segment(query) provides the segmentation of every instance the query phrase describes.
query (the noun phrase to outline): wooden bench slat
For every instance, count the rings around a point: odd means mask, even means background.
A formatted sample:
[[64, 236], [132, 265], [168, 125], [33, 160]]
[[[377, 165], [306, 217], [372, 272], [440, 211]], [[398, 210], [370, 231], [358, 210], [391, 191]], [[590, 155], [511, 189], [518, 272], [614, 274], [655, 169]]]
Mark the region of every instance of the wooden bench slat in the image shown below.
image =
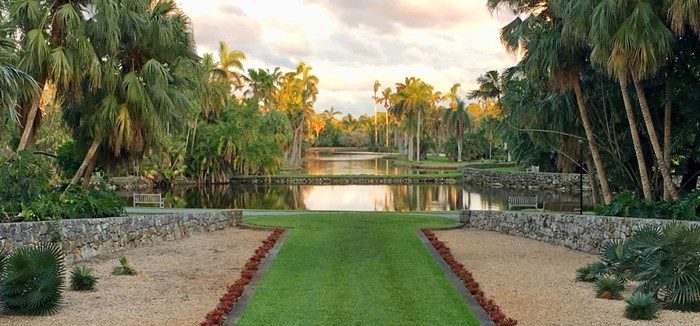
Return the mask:
[[538, 208], [538, 198], [537, 196], [533, 197], [513, 197], [509, 196], [508, 201], [508, 207], [509, 211], [512, 207], [532, 207], [536, 209]]
[[570, 202], [572, 201], [564, 202], [558, 202], [543, 202], [543, 211], [563, 212], [572, 213], [580, 213], [581, 210], [579, 202]]
[[138, 204], [158, 204], [160, 208], [164, 208], [164, 200], [162, 197], [161, 193], [155, 194], [142, 194], [134, 193], [133, 196], [133, 205], [135, 206]]

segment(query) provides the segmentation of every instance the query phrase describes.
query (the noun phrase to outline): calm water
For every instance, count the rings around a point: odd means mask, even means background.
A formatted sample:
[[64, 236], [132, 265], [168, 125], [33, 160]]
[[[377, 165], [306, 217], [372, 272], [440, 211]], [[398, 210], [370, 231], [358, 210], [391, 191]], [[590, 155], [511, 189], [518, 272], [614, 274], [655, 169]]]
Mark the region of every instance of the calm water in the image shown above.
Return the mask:
[[[567, 195], [559, 193], [508, 190], [454, 185], [227, 185], [221, 186], [176, 188], [164, 190], [166, 207], [189, 208], [221, 208], [293, 210], [337, 210], [360, 211], [451, 211], [463, 209], [482, 210], [502, 210], [507, 208], [507, 196], [538, 196], [539, 201], [578, 201], [578, 195]], [[418, 173], [410, 169], [393, 167], [390, 161], [375, 153], [345, 152], [341, 153], [311, 153], [305, 165], [305, 174], [368, 174], [385, 175], [409, 173]], [[125, 197], [129, 206], [131, 199]]]

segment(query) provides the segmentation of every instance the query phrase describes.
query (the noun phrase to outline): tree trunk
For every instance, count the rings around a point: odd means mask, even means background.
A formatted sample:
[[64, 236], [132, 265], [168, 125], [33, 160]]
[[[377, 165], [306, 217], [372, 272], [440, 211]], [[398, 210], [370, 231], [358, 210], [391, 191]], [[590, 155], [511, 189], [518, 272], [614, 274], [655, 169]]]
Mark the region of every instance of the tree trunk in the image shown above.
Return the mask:
[[97, 159], [97, 155], [93, 155], [86, 169], [83, 177], [82, 186], [87, 188], [90, 184], [91, 179], [96, 163]]
[[700, 161], [697, 159], [698, 155], [698, 149], [700, 146], [700, 130], [696, 130], [694, 142], [691, 150], [688, 154], [688, 161], [686, 167], [686, 172], [683, 176], [681, 183], [681, 188], [685, 193], [689, 193], [697, 188], [698, 177], [700, 174]]
[[377, 116], [377, 110], [376, 95], [375, 93], [374, 104], [374, 145], [377, 146], [378, 146], [378, 135]]
[[[41, 112], [39, 109], [39, 101], [35, 102], [31, 100], [21, 105], [20, 120], [22, 123], [23, 128], [21, 129], [22, 135], [17, 150], [17, 152], [33, 147], [35, 140], [36, 132], [40, 126], [41, 118]], [[46, 81], [45, 79], [38, 84], [39, 96], [41, 98]]]
[[414, 158], [414, 137], [413, 126], [410, 124], [411, 122], [409, 118], [409, 130], [408, 128], [409, 136], [407, 140], [408, 142], [408, 160], [412, 162]]
[[457, 162], [460, 163], [462, 162], [462, 156], [463, 138], [463, 134], [461, 126], [458, 126], [457, 131], [457, 141], [458, 153]]
[[66, 190], [72, 185], [76, 184], [81, 178], [85, 173], [86, 170], [92, 159], [95, 155], [98, 148], [99, 148], [100, 142], [98, 139], [94, 139], [92, 144], [87, 153], [81, 165], [69, 184]]
[[385, 107], [386, 127], [386, 134], [385, 145], [388, 150], [389, 147], [389, 131], [390, 127], [389, 122], [389, 115], [388, 108]]
[[601, 199], [600, 191], [598, 185], [596, 181], [595, 175], [590, 172], [594, 171], [594, 165], [590, 157], [587, 157], [586, 162], [587, 167], [588, 167], [587, 171], [586, 171], [589, 177], [589, 180], [591, 187], [593, 203], [594, 207], [600, 204], [601, 203], [600, 199]]
[[573, 87], [575, 94], [582, 121], [588, 141], [589, 146], [593, 159], [596, 170], [596, 173], [600, 179], [601, 189], [605, 204], [610, 204], [613, 200], [605, 171], [604, 165], [597, 146], [588, 114], [588, 109], [583, 96], [578, 77], [577, 75], [573, 80]]
[[619, 82], [622, 94], [628, 122], [632, 138], [641, 179], [644, 198], [649, 201], [653, 201], [653, 196], [651, 190], [651, 185], [649, 179], [648, 171], [645, 160], [642, 146], [638, 131], [636, 119], [632, 105], [627, 82], [627, 77], [619, 79]]
[[673, 183], [669, 167], [664, 160], [663, 152], [659, 143], [658, 139], [651, 115], [647, 100], [646, 99], [645, 92], [640, 82], [639, 78], [632, 74], [633, 82], [638, 95], [639, 102], [646, 127], [659, 168], [663, 178], [664, 187], [668, 192], [668, 194], [672, 200], [678, 200], [678, 193]]
[[[672, 143], [671, 123], [672, 105], [673, 90], [672, 81], [672, 68], [670, 68], [667, 76], [666, 89], [666, 100], [664, 108], [664, 148], [663, 146], [664, 154], [664, 160], [666, 164], [670, 169], [671, 165]], [[670, 200], [671, 198], [669, 191], [664, 187], [664, 200]]]
[[422, 112], [420, 109], [418, 112], [417, 130], [416, 137], [416, 161], [420, 163], [421, 149], [420, 144], [421, 130], [421, 126]]

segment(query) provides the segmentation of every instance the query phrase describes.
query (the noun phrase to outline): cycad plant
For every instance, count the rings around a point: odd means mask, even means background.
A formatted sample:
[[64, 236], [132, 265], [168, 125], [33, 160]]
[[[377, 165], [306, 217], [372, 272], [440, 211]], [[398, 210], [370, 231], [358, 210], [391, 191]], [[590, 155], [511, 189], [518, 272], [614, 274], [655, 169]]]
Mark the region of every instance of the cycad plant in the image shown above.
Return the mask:
[[595, 283], [597, 290], [597, 297], [600, 298], [616, 300], [622, 299], [621, 292], [624, 288], [624, 282], [618, 278], [613, 276], [608, 276], [601, 278]]
[[0, 302], [5, 312], [18, 314], [39, 315], [53, 314], [59, 310], [63, 289], [63, 277], [64, 273], [63, 256], [60, 246], [50, 243], [32, 247], [24, 247], [16, 249], [8, 256], [0, 252]]
[[635, 320], [650, 320], [656, 318], [660, 308], [653, 294], [654, 293], [646, 293], [635, 291], [626, 301], [628, 304], [625, 311], [625, 316], [630, 319]]
[[99, 278], [93, 275], [93, 271], [91, 268], [84, 266], [76, 266], [71, 273], [71, 289], [77, 291], [88, 291], [93, 290]]

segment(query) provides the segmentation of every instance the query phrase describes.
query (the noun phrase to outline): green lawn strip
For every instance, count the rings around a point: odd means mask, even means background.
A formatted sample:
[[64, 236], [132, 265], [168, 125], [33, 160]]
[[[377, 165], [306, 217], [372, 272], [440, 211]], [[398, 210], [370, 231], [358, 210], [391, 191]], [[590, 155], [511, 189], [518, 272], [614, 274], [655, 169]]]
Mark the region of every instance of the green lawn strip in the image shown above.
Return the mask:
[[453, 225], [454, 221], [438, 217], [412, 216], [397, 214], [363, 213], [332, 213], [319, 215], [246, 217], [245, 221], [252, 224], [294, 228], [269, 271], [261, 282], [238, 325], [458, 325], [479, 325], [455, 289], [448, 281], [413, 230], [419, 227], [437, 227]]

